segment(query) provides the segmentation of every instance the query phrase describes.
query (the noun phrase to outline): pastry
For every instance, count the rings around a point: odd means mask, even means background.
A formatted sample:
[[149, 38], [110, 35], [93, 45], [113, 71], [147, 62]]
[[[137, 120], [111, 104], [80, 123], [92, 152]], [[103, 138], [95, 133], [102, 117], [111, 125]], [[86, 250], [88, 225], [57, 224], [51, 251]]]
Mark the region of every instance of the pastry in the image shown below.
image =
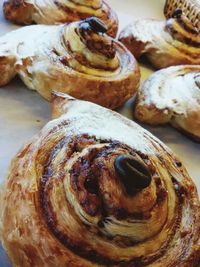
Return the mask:
[[142, 85], [138, 93], [137, 102], [134, 113], [136, 119], [142, 122], [155, 125], [170, 123], [174, 127], [182, 131], [196, 141], [200, 142], [200, 65], [183, 65], [179, 66], [171, 67], [158, 71], [149, 77]]
[[0, 38], [0, 76], [1, 74], [0, 86], [6, 85], [17, 73], [29, 89], [37, 90], [45, 99], [50, 99], [52, 90], [58, 90], [69, 94], [77, 98], [91, 101], [110, 108], [115, 108], [121, 105], [128, 99], [134, 95], [139, 85], [140, 77], [138, 64], [130, 52], [119, 42], [106, 35], [106, 26], [99, 20], [93, 17], [79, 22], [74, 22], [68, 25], [63, 25], [51, 26], [41, 25], [27, 26], [7, 34]]
[[119, 37], [119, 40], [126, 45], [135, 56], [137, 58], [141, 57], [141, 55], [145, 55], [153, 66], [158, 69], [167, 67], [175, 65], [190, 64], [200, 64], [200, 33], [198, 28], [194, 26], [190, 20], [184, 15], [180, 9], [173, 12], [173, 17], [168, 19], [166, 22], [157, 20], [149, 19], [144, 19], [136, 20], [131, 24], [126, 27], [121, 33]]
[[5, 186], [1, 206], [1, 228], [3, 245], [14, 267], [19, 266], [27, 267], [38, 266], [50, 267], [56, 266], [63, 267], [126, 266], [173, 267], [192, 267], [197, 266], [199, 260], [200, 244], [200, 208], [196, 188], [180, 161], [165, 145], [137, 124], [114, 112], [92, 103], [74, 99], [63, 94], [53, 93], [53, 120], [46, 125], [40, 133], [29, 142], [23, 148], [13, 160]]
[[164, 13], [167, 18], [170, 18], [176, 9], [181, 9], [188, 18], [189, 19], [191, 20], [194, 25], [195, 26], [200, 29], [200, 1], [198, 0], [166, 0], [165, 6], [164, 9]]
[[5, 18], [17, 24], [25, 24], [25, 25], [34, 23], [41, 24], [58, 24], [67, 23], [71, 22], [78, 21], [94, 16], [102, 20], [107, 26], [109, 35], [115, 37], [117, 33], [118, 29], [118, 20], [117, 15], [114, 10], [110, 7], [106, 1], [100, 0], [37, 0], [5, 0], [3, 7]]

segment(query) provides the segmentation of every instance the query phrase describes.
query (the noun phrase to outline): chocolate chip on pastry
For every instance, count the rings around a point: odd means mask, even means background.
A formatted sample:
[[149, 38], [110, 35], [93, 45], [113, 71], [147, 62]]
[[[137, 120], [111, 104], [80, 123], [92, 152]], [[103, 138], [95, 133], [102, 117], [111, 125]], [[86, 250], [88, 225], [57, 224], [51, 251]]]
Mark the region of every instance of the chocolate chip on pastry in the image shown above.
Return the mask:
[[10, 168], [9, 175], [4, 187], [1, 205], [1, 229], [3, 245], [13, 265], [26, 267], [37, 266], [81, 267], [108, 266], [150, 266], [154, 267], [173, 266], [180, 267], [197, 266], [199, 258], [200, 206], [195, 186], [184, 167], [174, 154], [159, 140], [135, 123], [116, 113], [91, 103], [68, 98], [65, 94], [54, 93], [53, 100], [53, 115], [55, 119], [48, 123], [39, 134], [28, 143], [14, 159]]
[[110, 7], [106, 1], [102, 0], [38, 0], [5, 0], [3, 7], [5, 18], [15, 23], [20, 24], [30, 24], [34, 23], [41, 24], [59, 24], [73, 22], [82, 20], [94, 16], [100, 19], [107, 25], [108, 29], [107, 34], [115, 38], [118, 30], [118, 19], [117, 15], [114, 10]]
[[17, 73], [28, 88], [36, 90], [47, 99], [51, 99], [51, 90], [58, 90], [69, 94], [77, 98], [91, 101], [110, 108], [115, 108], [121, 105], [134, 95], [139, 85], [140, 75], [138, 64], [132, 55], [124, 45], [105, 34], [107, 28], [105, 24], [96, 18], [93, 17], [88, 19], [66, 25], [51, 26], [39, 25], [25, 27], [9, 33], [0, 38], [0, 76], [1, 74], [0, 86], [7, 84]]
[[165, 6], [164, 9], [164, 13], [167, 18], [170, 18], [177, 9], [182, 10], [187, 17], [187, 18], [191, 20], [194, 26], [200, 29], [200, 4], [199, 0], [166, 0]]
[[143, 84], [138, 92], [137, 103], [134, 111], [134, 115], [136, 119], [142, 122], [155, 125], [170, 123], [174, 127], [180, 130], [196, 141], [200, 142], [200, 65], [184, 65], [180, 66], [171, 67], [158, 71], [149, 77]]
[[121, 33], [119, 37], [119, 40], [126, 45], [126, 46], [138, 59], [141, 55], [145, 55], [153, 66], [158, 69], [167, 67], [175, 65], [192, 64], [200, 64], [200, 32], [199, 28], [195, 27], [192, 23], [184, 14], [180, 9], [174, 12], [171, 19], [170, 17], [167, 21], [163, 21], [148, 19], [144, 19], [136, 20], [131, 24], [126, 27]]

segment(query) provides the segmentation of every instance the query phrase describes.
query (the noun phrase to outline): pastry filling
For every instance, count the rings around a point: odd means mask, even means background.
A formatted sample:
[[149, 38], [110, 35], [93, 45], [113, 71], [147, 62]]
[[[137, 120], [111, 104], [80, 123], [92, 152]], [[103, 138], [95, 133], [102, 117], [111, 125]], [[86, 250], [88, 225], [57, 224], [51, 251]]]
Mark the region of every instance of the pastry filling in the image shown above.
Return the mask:
[[[99, 28], [96, 24], [93, 28], [90, 23], [86, 20], [78, 23], [73, 23], [65, 28], [64, 37], [64, 44], [68, 52], [68, 55], [66, 55], [66, 64], [75, 70], [83, 73], [88, 74], [99, 76], [109, 76], [116, 75], [120, 68], [120, 64], [115, 45], [114, 40], [105, 34], [101, 32], [97, 32]], [[96, 26], [97, 30], [94, 30]]]
[[173, 18], [168, 19], [166, 23], [166, 28], [173, 37], [175, 39], [179, 41], [195, 47], [200, 47], [200, 33], [198, 29], [192, 23], [183, 13], [182, 15], [182, 11], [178, 12], [177, 11], [179, 10], [177, 10]]
[[159, 247], [168, 245], [178, 224], [178, 219], [181, 214], [178, 205], [179, 201], [174, 191], [174, 186], [170, 175], [162, 165], [155, 162], [146, 155], [134, 150], [127, 146], [116, 141], [97, 140], [87, 135], [62, 138], [50, 153], [45, 163], [40, 183], [40, 201], [42, 213], [49, 228], [61, 243], [81, 256], [97, 263], [113, 265], [122, 261], [129, 262], [133, 259], [140, 258], [147, 253], [161, 253]]

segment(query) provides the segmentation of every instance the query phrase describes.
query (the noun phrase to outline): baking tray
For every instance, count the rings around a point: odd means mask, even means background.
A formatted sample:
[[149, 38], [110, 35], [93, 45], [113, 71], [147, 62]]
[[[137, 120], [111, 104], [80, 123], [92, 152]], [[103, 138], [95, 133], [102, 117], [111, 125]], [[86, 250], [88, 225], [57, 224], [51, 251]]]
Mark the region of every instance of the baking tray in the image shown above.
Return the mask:
[[[10, 162], [12, 158], [20, 148], [25, 141], [26, 141], [36, 133], [49, 121], [51, 116], [50, 111], [50, 104], [34, 91], [28, 90], [18, 78], [16, 78], [7, 86], [0, 89], [0, 184], [4, 181]], [[143, 125], [146, 128], [168, 145], [181, 159], [187, 168], [191, 176], [197, 185], [200, 193], [200, 181], [199, 177], [200, 169], [200, 145], [191, 141], [169, 126], [163, 127], [151, 127]], [[118, 13], [120, 22], [120, 30], [133, 19], [136, 18], [156, 18], [160, 19], [164, 18], [163, 13], [164, 0], [127, 0], [123, 1], [119, 0], [110, 0], [109, 3]], [[0, 36], [19, 27], [4, 20], [2, 13], [2, 6], [3, 0], [0, 0]], [[125, 106], [118, 111], [122, 114], [131, 119], [133, 119], [131, 110], [132, 100], [129, 100]], [[2, 249], [0, 246], [0, 267], [11, 267]], [[150, 75], [154, 70], [141, 64], [142, 80], [143, 80]]]

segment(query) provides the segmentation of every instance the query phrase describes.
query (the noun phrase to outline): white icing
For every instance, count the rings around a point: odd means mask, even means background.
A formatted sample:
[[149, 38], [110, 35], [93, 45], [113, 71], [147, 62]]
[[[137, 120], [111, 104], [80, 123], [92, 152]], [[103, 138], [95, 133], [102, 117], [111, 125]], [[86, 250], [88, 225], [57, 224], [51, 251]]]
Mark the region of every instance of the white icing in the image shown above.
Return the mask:
[[[171, 35], [165, 28], [166, 22], [155, 20], [146, 19], [142, 20], [137, 20], [130, 24], [127, 28], [123, 33], [123, 37], [128, 37], [133, 35], [136, 40], [141, 42], [145, 44], [144, 51], [145, 52], [157, 50], [157, 53], [163, 53], [176, 56], [178, 52], [180, 58], [180, 56], [192, 61], [196, 64], [200, 64], [200, 57], [197, 55], [200, 55], [200, 49], [184, 43], [174, 39]], [[196, 58], [194, 58], [194, 54], [197, 54]]]
[[[21, 71], [22, 70], [17, 71], [30, 89], [35, 89], [32, 83], [30, 74], [41, 71], [43, 72], [52, 66], [58, 63], [61, 73], [64, 67], [67, 71], [72, 70], [83, 73], [87, 75], [93, 75], [99, 77], [119, 77], [120, 73], [122, 76], [126, 70], [127, 65], [120, 63], [122, 55], [120, 49], [116, 49], [116, 56], [112, 59], [106, 58], [106, 56], [90, 51], [83, 42], [81, 42], [80, 38], [76, 33], [74, 28], [78, 27], [79, 22], [75, 22], [68, 25], [56, 25], [51, 26], [41, 25], [27, 26], [11, 32], [0, 38], [0, 56], [12, 56], [16, 57], [16, 64], [25, 66], [27, 72]], [[93, 67], [83, 65], [76, 60], [73, 55], [70, 54], [64, 43], [64, 38], [66, 42], [68, 39], [74, 51], [84, 55], [88, 61], [92, 63]], [[63, 65], [60, 60], [64, 56], [67, 60], [69, 65]], [[30, 64], [24, 64], [22, 60], [28, 58]], [[98, 64], [103, 67], [108, 68], [108, 70], [98, 68]], [[106, 35], [99, 38], [111, 38]]]
[[40, 55], [44, 55], [50, 51], [57, 44], [60, 37], [60, 31], [64, 25], [56, 26], [35, 25], [33, 26], [27, 26], [11, 32], [5, 35], [0, 38], [0, 56], [6, 56], [13, 55], [20, 60], [24, 58], [37, 56]]
[[200, 110], [200, 90], [196, 83], [198, 78], [194, 78], [197, 74], [197, 72], [200, 73], [200, 66], [192, 65], [187, 65], [185, 66], [177, 66], [168, 68], [157, 72], [144, 82], [141, 89], [144, 96], [144, 104], [149, 105], [153, 104], [157, 108], [162, 110], [165, 109], [169, 109], [178, 114], [182, 114], [186, 115], [189, 111], [196, 110]]
[[[70, 100], [65, 106], [67, 113], [56, 119], [48, 123], [43, 129], [44, 133], [49, 130], [66, 120], [73, 122], [66, 126], [68, 127], [63, 127], [63, 130], [69, 132], [73, 135], [88, 134], [102, 140], [115, 140], [128, 145], [134, 149], [149, 154], [155, 154], [160, 147], [156, 148], [156, 141], [159, 145], [160, 141], [152, 135], [147, 131], [134, 122], [124, 117], [117, 113], [92, 103], [85, 101], [74, 100]], [[151, 141], [152, 137], [155, 141], [153, 145]], [[168, 150], [163, 143], [162, 145]]]

